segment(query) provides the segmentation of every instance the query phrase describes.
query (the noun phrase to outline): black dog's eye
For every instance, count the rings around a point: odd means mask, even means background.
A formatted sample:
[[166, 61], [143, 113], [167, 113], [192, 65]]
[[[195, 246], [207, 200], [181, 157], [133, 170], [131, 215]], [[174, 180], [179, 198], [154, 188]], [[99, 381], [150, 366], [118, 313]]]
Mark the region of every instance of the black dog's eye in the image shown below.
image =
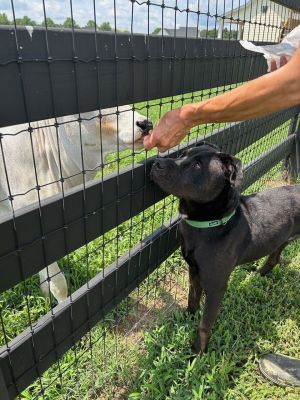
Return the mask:
[[201, 163], [199, 162], [195, 162], [193, 166], [195, 169], [200, 169], [201, 167]]

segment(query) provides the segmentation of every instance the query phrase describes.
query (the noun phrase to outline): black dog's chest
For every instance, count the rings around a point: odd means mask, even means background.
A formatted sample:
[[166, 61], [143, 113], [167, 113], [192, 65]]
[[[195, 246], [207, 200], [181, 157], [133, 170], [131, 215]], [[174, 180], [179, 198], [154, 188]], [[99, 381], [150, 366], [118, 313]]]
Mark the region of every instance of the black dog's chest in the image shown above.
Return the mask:
[[185, 258], [195, 263], [199, 264], [203, 262], [207, 262], [210, 258], [215, 256], [219, 250], [220, 247], [225, 248], [224, 249], [232, 247], [228, 242], [230, 239], [226, 233], [227, 229], [225, 227], [221, 227], [210, 229], [202, 229], [194, 228], [189, 226], [183, 221], [181, 221], [180, 226], [181, 239], [181, 243], [182, 253]]
[[181, 244], [181, 248], [182, 254], [186, 261], [190, 261], [195, 262], [194, 257], [194, 253], [197, 243], [196, 239], [195, 241], [195, 236], [192, 232], [186, 225], [182, 220], [180, 223]]

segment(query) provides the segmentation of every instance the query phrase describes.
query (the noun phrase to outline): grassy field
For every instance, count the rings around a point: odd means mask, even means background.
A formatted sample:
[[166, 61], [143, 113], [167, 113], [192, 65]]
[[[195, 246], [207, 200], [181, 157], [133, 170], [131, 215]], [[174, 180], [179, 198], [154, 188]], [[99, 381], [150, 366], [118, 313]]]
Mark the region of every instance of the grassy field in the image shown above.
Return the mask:
[[[187, 294], [187, 272], [179, 251], [175, 253], [120, 305], [68, 352], [36, 382], [22, 393], [21, 399], [71, 400], [84, 399], [195, 399], [252, 399], [300, 399], [300, 392], [295, 389], [283, 389], [268, 384], [257, 371], [257, 359], [264, 353], [275, 351], [290, 355], [300, 355], [300, 283], [298, 266], [300, 245], [296, 241], [285, 250], [281, 267], [276, 267], [269, 277], [263, 279], [252, 270], [263, 261], [237, 268], [232, 275], [227, 293], [211, 339], [208, 353], [191, 360], [190, 344], [196, 331], [197, 321], [192, 321], [184, 312]], [[110, 264], [177, 212], [177, 201], [170, 196], [147, 210], [61, 260], [60, 264], [66, 275], [72, 292]], [[36, 276], [1, 295], [0, 302], [2, 325], [0, 332], [1, 344], [14, 337], [29, 325], [29, 320], [34, 321], [51, 309], [50, 301], [41, 297]], [[281, 141], [286, 137], [288, 124], [284, 124], [239, 154], [245, 164]], [[175, 107], [192, 99], [187, 96], [149, 103], [148, 116], [154, 121], [170, 108], [170, 100]], [[280, 183], [280, 167], [278, 166], [248, 189], [249, 193]], [[134, 154], [129, 150], [122, 153], [119, 168], [136, 163], [145, 157], [144, 150]], [[187, 139], [205, 135], [221, 125], [211, 125], [194, 130]], [[116, 170], [116, 155], [111, 155], [103, 172], [104, 176]], [[217, 90], [194, 95], [194, 100], [217, 94]], [[145, 103], [138, 107], [147, 110]], [[156, 153], [154, 149], [148, 156]]]
[[140, 399], [276, 399], [299, 399], [300, 390], [279, 388], [266, 382], [259, 374], [257, 364], [259, 357], [267, 352], [277, 352], [294, 356], [300, 355], [300, 336], [299, 325], [300, 321], [299, 258], [299, 244], [295, 243], [288, 248], [283, 257], [282, 266], [276, 268], [268, 278], [263, 278], [244, 267], [237, 269], [231, 277], [230, 284], [211, 339], [208, 352], [190, 362], [190, 344], [195, 333], [196, 323], [187, 317], [180, 306], [168, 318], [164, 317], [151, 331], [144, 333], [144, 351], [136, 379], [133, 383], [129, 398]]

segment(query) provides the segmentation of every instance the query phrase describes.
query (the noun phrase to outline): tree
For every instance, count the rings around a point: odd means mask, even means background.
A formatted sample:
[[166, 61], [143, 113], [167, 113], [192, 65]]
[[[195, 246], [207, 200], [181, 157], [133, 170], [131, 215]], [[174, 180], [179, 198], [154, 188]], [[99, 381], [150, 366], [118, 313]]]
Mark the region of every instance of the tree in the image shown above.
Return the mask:
[[151, 33], [155, 35], [156, 35], [160, 33], [161, 29], [162, 28], [156, 27], [158, 28], [155, 28], [153, 32]]
[[225, 39], [237, 39], [237, 32], [238, 34], [237, 30], [230, 30], [227, 28], [226, 27], [223, 31], [223, 33], [222, 37]]
[[[86, 23], [85, 27], [88, 28], [95, 29], [95, 22], [94, 20], [90, 20]], [[96, 29], [98, 28], [96, 25]]]
[[65, 28], [73, 28], [73, 27], [77, 29], [81, 27], [76, 23], [76, 21], [70, 17], [69, 17], [67, 18], [66, 18], [62, 25]]
[[16, 25], [29, 26], [37, 26], [37, 23], [33, 20], [32, 20], [27, 16], [26, 15], [21, 18], [16, 18]]
[[8, 16], [4, 13], [0, 13], [0, 25], [10, 25], [13, 23], [6, 17]]
[[[54, 22], [51, 18], [47, 17], [46, 20], [47, 23], [47, 27], [56, 27], [60, 26], [60, 25]], [[46, 24], [45, 25], [45, 20], [43, 20], [40, 25], [43, 26], [45, 26]]]
[[217, 36], [217, 31], [216, 29], [212, 29], [208, 30], [207, 29], [203, 29], [202, 31], [201, 29], [200, 36], [202, 38], [216, 38]]
[[99, 26], [99, 30], [104, 31], [112, 31], [112, 29], [109, 22], [104, 22]]

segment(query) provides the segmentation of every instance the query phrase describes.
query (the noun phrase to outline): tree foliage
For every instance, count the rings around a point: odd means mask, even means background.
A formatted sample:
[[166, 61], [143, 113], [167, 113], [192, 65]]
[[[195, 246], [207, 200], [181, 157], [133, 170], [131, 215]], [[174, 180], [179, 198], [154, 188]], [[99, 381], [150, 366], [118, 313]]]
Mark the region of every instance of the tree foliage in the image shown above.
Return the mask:
[[11, 20], [10, 22], [6, 14], [4, 13], [0, 13], [0, 25], [10, 25], [12, 24]]
[[59, 27], [60, 25], [54, 22], [51, 18], [47, 17], [46, 19], [46, 23], [45, 24], [45, 20], [42, 21], [40, 25], [42, 26], [46, 26], [46, 24], [47, 22], [47, 27]]
[[81, 27], [76, 23], [76, 21], [70, 17], [67, 17], [64, 22], [63, 21], [62, 27], [67, 28], [71, 28], [75, 27], [73, 28], [78, 29]]
[[111, 26], [109, 22], [104, 22], [99, 26], [99, 30], [104, 31], [112, 31], [112, 30]]
[[160, 33], [161, 29], [162, 28], [158, 27], [154, 29], [152, 33], [152, 34], [156, 35]]
[[[95, 29], [95, 22], [94, 20], [91, 20], [87, 21], [87, 22], [85, 26], [87, 28]], [[97, 25], [96, 28], [97, 29], [98, 29]]]
[[21, 18], [16, 18], [15, 23], [16, 21], [16, 25], [27, 26], [35, 26], [39, 25], [35, 21], [31, 19], [27, 16], [26, 15]]
[[[207, 30], [208, 29], [204, 29], [200, 31], [200, 37], [203, 38], [217, 38], [218, 36], [218, 31], [217, 29], [213, 29]], [[222, 39], [236, 39], [237, 37], [237, 31], [235, 30], [230, 30], [227, 28], [225, 28], [224, 30], [223, 28]]]
[[226, 27], [223, 31], [223, 38], [228, 39], [237, 39], [238, 35], [238, 31], [236, 30], [230, 30], [227, 28]]

